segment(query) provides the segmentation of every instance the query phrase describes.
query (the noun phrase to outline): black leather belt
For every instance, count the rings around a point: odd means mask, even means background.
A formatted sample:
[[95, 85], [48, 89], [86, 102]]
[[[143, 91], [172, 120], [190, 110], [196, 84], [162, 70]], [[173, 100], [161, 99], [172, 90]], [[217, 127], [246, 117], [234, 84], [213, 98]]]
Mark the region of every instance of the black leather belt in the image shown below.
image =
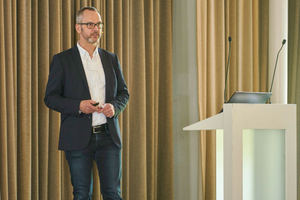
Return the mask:
[[96, 133], [94, 134], [101, 133], [105, 133], [105, 132], [107, 128], [107, 124], [105, 124], [107, 123], [95, 126], [92, 127], [92, 133]]

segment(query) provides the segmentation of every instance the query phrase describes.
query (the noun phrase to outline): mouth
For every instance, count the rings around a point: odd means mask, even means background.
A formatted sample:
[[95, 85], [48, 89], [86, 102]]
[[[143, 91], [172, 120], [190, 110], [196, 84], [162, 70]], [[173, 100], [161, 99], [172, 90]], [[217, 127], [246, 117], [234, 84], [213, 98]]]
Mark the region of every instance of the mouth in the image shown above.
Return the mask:
[[88, 39], [89, 42], [92, 43], [99, 42], [100, 38], [100, 34], [96, 33], [93, 33], [93, 35], [92, 33]]

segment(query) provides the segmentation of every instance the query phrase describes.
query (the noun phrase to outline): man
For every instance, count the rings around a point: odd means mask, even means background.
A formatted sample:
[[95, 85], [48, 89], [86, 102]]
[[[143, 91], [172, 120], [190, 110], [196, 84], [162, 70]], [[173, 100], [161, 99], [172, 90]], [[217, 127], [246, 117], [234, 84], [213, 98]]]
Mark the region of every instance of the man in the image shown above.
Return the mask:
[[128, 90], [122, 74], [117, 56], [98, 47], [99, 41], [101, 37], [103, 26], [100, 14], [96, 8], [92, 7], [84, 7], [77, 12], [75, 29], [79, 35], [78, 43], [72, 48], [55, 55], [50, 66], [50, 72], [44, 101], [48, 107], [61, 113], [61, 122], [59, 142], [59, 149], [64, 150], [70, 170], [73, 189], [74, 199], [79, 200], [83, 200], [92, 199], [92, 163], [95, 159], [98, 169], [102, 195], [104, 200], [117, 200], [121, 199], [120, 190], [121, 166], [121, 147], [120, 130], [118, 120], [118, 116], [125, 108], [129, 98]]

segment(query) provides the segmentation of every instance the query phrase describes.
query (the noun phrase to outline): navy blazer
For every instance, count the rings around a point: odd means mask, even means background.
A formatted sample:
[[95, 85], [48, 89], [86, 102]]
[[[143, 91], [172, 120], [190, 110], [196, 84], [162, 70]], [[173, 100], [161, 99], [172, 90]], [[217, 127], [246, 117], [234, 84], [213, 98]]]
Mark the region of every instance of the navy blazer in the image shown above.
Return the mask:
[[[44, 101], [48, 107], [61, 113], [61, 121], [59, 141], [59, 150], [77, 150], [85, 148], [88, 144], [92, 131], [92, 114], [79, 113], [80, 101], [91, 99], [91, 97], [85, 73], [77, 45], [54, 56], [50, 66], [50, 70]], [[121, 149], [120, 126], [119, 128], [118, 116], [125, 108], [129, 98], [128, 88], [127, 87], [120, 68], [118, 57], [114, 54], [99, 48], [98, 50], [103, 66], [106, 83], [106, 97], [105, 102], [113, 104], [115, 111], [115, 115], [111, 118], [107, 118], [108, 128], [114, 142]]]

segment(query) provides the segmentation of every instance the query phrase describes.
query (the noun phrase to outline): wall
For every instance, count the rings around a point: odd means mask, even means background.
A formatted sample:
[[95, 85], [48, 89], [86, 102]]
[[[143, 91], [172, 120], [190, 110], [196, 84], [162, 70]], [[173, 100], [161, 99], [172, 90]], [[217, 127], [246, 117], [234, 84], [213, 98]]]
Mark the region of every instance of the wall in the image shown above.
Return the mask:
[[[269, 0], [269, 85], [271, 85], [272, 78], [274, 70], [275, 62], [277, 53], [280, 48], [283, 39], [287, 39], [288, 31], [288, 0]], [[287, 46], [287, 41], [281, 52], [279, 56], [277, 69], [276, 71], [272, 93], [272, 103], [287, 103], [287, 53], [288, 55]]]
[[201, 187], [198, 183], [198, 157], [199, 159], [198, 151], [198, 135], [190, 132], [183, 132], [181, 128], [197, 121], [198, 121], [197, 84], [196, 44], [196, 0], [188, 0], [184, 1], [180, 0], [173, 0], [173, 128], [174, 150], [174, 200], [194, 200], [198, 199], [198, 192]]

